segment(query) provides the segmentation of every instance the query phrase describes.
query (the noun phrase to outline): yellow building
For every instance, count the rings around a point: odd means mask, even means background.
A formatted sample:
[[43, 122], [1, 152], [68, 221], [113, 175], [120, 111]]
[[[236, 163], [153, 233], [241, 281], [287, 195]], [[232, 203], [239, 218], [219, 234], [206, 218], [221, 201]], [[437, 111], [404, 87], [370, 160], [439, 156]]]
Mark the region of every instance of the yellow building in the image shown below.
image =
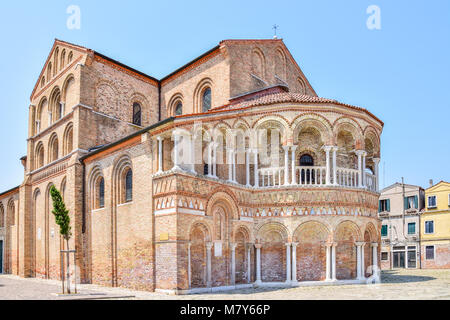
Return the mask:
[[421, 240], [421, 256], [422, 268], [450, 268], [450, 183], [442, 181], [425, 190], [425, 210], [421, 217], [421, 226], [420, 230]]

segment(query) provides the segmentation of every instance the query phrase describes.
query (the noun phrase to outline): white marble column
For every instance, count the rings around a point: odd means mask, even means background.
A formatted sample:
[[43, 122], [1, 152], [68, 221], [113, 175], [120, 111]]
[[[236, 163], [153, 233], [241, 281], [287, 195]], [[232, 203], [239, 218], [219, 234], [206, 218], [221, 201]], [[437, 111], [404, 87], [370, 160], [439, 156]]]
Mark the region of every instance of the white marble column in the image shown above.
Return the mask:
[[218, 143], [213, 143], [212, 150], [213, 148], [213, 154], [212, 159], [213, 163], [212, 168], [213, 171], [212, 176], [216, 178], [217, 178], [217, 153]]
[[374, 242], [375, 243], [371, 243], [372, 253], [372, 271], [373, 269], [372, 274], [375, 275], [376, 271], [378, 268], [378, 243]]
[[250, 187], [250, 151], [248, 148], [246, 151], [246, 186], [249, 187]]
[[362, 155], [362, 186], [365, 188], [367, 188], [366, 177], [365, 170], [366, 172], [366, 160], [367, 152], [364, 151]]
[[330, 156], [330, 152], [333, 147], [331, 146], [324, 146], [323, 148], [326, 154], [326, 185], [330, 185], [331, 183], [331, 169]]
[[332, 249], [331, 258], [331, 265], [332, 277], [331, 281], [335, 281], [337, 280], [336, 275], [336, 251], [337, 243], [333, 243], [331, 249]]
[[298, 243], [293, 242], [292, 245], [292, 280], [293, 284], [294, 284], [298, 283], [297, 276], [297, 247]]
[[207, 254], [207, 287], [211, 287], [212, 285], [212, 261], [211, 263], [212, 251], [213, 244], [212, 242], [208, 242], [207, 244], [206, 242]]
[[235, 285], [236, 283], [236, 265], [235, 256], [237, 244], [233, 243], [230, 244], [231, 252], [231, 285]]
[[362, 178], [363, 174], [362, 169], [362, 155], [364, 151], [362, 150], [358, 150], [355, 152], [358, 158], [357, 162], [358, 168], [358, 187], [361, 188], [362, 186]]
[[254, 245], [250, 243], [248, 244], [247, 245], [247, 283], [250, 283], [251, 281], [251, 247]]
[[208, 148], [208, 172], [207, 176], [210, 177], [212, 177], [212, 154], [213, 144], [211, 141], [208, 145], [207, 150]]
[[375, 185], [376, 191], [379, 192], [379, 166], [380, 160], [379, 158], [375, 158], [373, 159], [374, 163], [374, 171], [376, 180]]
[[173, 163], [174, 161], [174, 166], [172, 170], [180, 170], [179, 163], [179, 135], [174, 132], [173, 134], [174, 144], [174, 158]]
[[191, 269], [191, 243], [188, 243], [188, 284], [189, 290], [191, 287], [192, 280]]
[[158, 173], [162, 173], [163, 171], [163, 137], [159, 136], [157, 137], [158, 143]]
[[254, 149], [253, 151], [254, 153], [254, 164], [255, 166], [254, 171], [254, 175], [255, 187], [259, 187], [259, 176], [258, 159], [258, 149]]
[[190, 167], [190, 171], [194, 174], [196, 174], [195, 164], [196, 162], [196, 138], [195, 134], [193, 134], [191, 135], [190, 146], [190, 162], [191, 160]]
[[333, 185], [338, 185], [337, 178], [337, 156], [338, 146], [337, 148], [336, 146], [332, 148], [333, 154], [333, 161], [332, 166], [333, 164]]
[[285, 244], [286, 248], [286, 283], [290, 283], [291, 281], [291, 243], [287, 243]]
[[331, 281], [331, 250], [332, 244], [326, 244], [326, 280], [324, 281]]
[[233, 150], [233, 182], [237, 183], [237, 173], [236, 175], [237, 167], [237, 151], [235, 150]]
[[256, 252], [256, 284], [261, 284], [261, 249], [262, 245], [260, 244], [255, 244]]
[[289, 184], [288, 178], [289, 180], [289, 146], [283, 146], [283, 147], [285, 154], [285, 162], [284, 179], [284, 184], [285, 186]]
[[357, 277], [355, 277], [359, 280], [361, 280], [363, 275], [362, 274], [362, 261], [361, 256], [362, 258], [361, 249], [363, 245], [363, 242], [355, 242], [356, 247], [357, 251], [357, 258], [356, 256], [357, 262]]
[[233, 182], [233, 150], [231, 148], [227, 148], [228, 154], [228, 180], [229, 182]]
[[291, 172], [292, 175], [291, 180], [291, 185], [297, 185], [296, 176], [296, 152], [297, 146], [291, 146], [291, 167], [292, 165]]
[[362, 279], [365, 279], [365, 244], [364, 241], [361, 247], [361, 271]]

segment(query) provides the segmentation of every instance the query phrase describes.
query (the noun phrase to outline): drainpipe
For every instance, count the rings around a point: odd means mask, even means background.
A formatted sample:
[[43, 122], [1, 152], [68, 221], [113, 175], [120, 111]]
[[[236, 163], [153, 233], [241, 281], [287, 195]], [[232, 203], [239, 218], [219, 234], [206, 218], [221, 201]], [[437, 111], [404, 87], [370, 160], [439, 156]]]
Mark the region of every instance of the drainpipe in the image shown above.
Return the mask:
[[161, 84], [162, 83], [158, 82], [158, 122], [160, 122], [162, 118], [161, 115]]
[[86, 230], [86, 216], [85, 211], [86, 207], [85, 198], [85, 173], [86, 169], [85, 165], [84, 160], [81, 161], [82, 167], [82, 180], [83, 178], [82, 185], [82, 234], [85, 234]]

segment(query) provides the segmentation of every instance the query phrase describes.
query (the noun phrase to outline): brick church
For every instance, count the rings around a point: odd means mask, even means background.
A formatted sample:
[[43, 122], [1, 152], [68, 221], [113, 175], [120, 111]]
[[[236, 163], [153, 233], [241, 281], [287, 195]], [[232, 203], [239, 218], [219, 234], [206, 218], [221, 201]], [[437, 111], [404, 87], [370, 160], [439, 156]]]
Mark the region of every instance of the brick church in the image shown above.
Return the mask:
[[76, 265], [80, 282], [178, 294], [230, 289], [253, 286], [292, 286], [366, 282], [379, 264], [380, 222], [377, 216], [379, 188], [380, 137], [384, 123], [366, 109], [319, 97], [282, 40], [277, 38], [265, 40], [227, 40], [162, 79], [156, 79], [88, 48], [56, 40], [30, 97], [27, 154], [21, 159], [24, 169], [24, 180], [20, 186], [0, 194], [0, 232], [1, 272], [25, 277], [60, 279], [60, 250], [66, 249], [53, 216], [49, 190], [52, 185], [59, 189], [70, 212], [73, 234], [69, 249], [76, 249]]

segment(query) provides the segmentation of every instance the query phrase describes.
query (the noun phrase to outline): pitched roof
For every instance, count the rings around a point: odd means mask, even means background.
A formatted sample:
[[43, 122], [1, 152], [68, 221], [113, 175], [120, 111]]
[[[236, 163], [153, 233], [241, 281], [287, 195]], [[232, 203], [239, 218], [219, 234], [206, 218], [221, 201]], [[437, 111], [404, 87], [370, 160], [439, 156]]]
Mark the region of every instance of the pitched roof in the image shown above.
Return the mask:
[[446, 185], [450, 186], [450, 183], [442, 180], [441, 181], [426, 189], [427, 192], [430, 191], [435, 188], [440, 186], [441, 185]]
[[40, 81], [46, 70], [54, 51], [58, 45], [62, 45], [70, 47], [75, 50], [87, 53], [90, 52], [95, 56], [108, 61], [119, 67], [123, 68], [142, 77], [149, 79], [157, 84], [161, 84], [163, 82], [168, 81], [173, 77], [178, 74], [194, 67], [217, 55], [220, 51], [220, 47], [227, 44], [268, 43], [272, 42], [281, 44], [286, 50], [288, 57], [293, 63], [306, 81], [307, 85], [314, 94], [317, 95], [308, 80], [304, 75], [301, 69], [294, 58], [292, 56], [289, 50], [284, 43], [282, 39], [234, 39], [222, 40], [218, 45], [196, 58], [159, 80], [140, 71], [126, 65], [118, 61], [98, 52], [85, 47], [57, 39], [55, 39], [54, 43], [40, 74], [31, 94], [31, 99], [32, 99], [39, 85]]
[[241, 109], [254, 107], [268, 105], [284, 103], [302, 103], [325, 104], [333, 104], [347, 107], [364, 112], [378, 121], [379, 121], [382, 126], [385, 124], [378, 118], [366, 109], [348, 104], [342, 103], [336, 100], [312, 96], [302, 94], [298, 93], [288, 92], [283, 92], [281, 93], [276, 93], [259, 96], [235, 103], [232, 103], [225, 106], [213, 109], [211, 111], [217, 110], [224, 111], [228, 111], [237, 109]]
[[[402, 186], [402, 183], [397, 182], [393, 184], [384, 188], [379, 192], [381, 193], [386, 192], [388, 190], [398, 186]], [[407, 187], [423, 189], [421, 186], [408, 184], [404, 184], [406, 188]]]

